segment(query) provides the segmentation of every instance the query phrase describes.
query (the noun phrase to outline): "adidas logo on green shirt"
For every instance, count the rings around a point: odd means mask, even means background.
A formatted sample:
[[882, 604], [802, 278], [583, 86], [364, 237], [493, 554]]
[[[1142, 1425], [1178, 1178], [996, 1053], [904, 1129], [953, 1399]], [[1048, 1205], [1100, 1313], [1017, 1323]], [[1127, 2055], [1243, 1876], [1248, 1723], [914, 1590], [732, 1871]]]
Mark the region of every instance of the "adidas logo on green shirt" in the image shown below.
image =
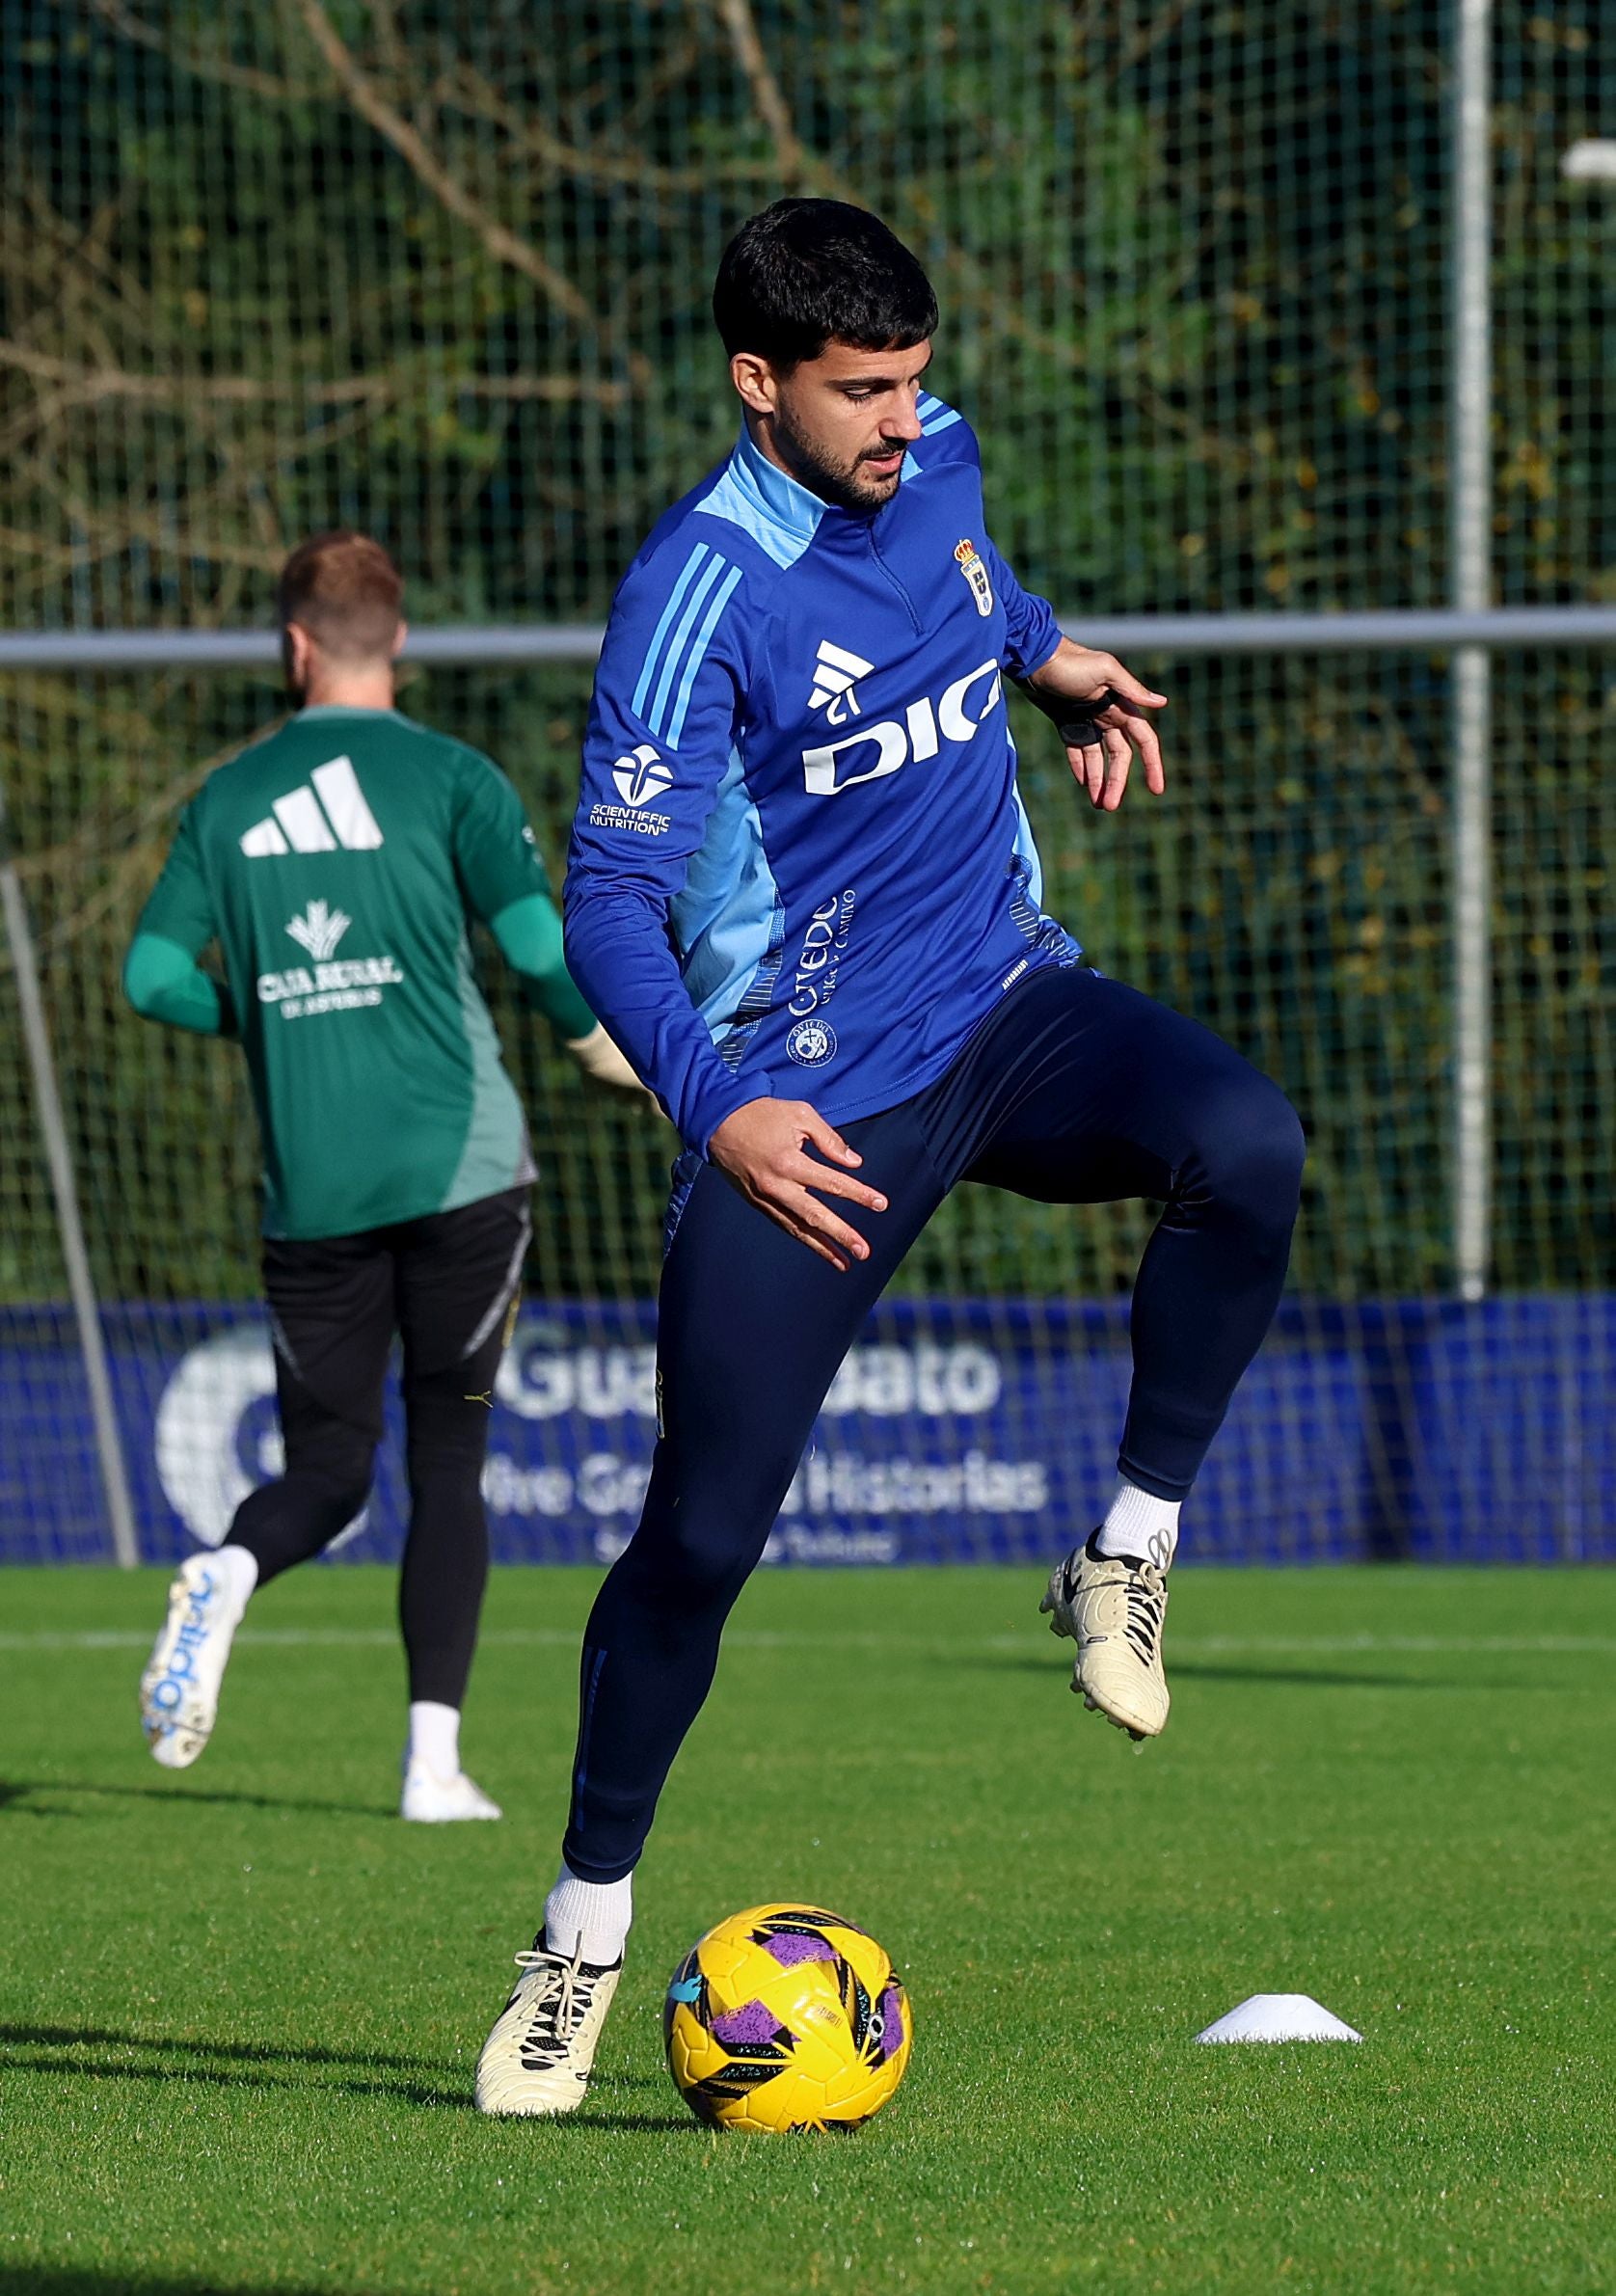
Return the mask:
[[346, 754], [313, 770], [309, 784], [274, 800], [271, 815], [249, 828], [239, 839], [240, 850], [248, 859], [339, 850], [376, 850], [384, 844], [383, 833], [364, 795], [350, 759]]

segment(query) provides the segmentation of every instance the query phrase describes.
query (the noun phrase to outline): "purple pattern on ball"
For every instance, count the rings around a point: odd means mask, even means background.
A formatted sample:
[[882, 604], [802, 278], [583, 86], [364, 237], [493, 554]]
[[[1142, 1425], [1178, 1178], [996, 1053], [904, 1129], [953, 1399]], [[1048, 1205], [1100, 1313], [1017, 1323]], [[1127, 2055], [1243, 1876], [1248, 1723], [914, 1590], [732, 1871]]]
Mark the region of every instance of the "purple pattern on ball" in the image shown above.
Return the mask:
[[811, 1960], [831, 1960], [835, 1958], [835, 1950], [823, 1936], [778, 1932], [769, 1934], [764, 1941], [768, 1952], [781, 1966], [790, 1967]]
[[879, 2011], [882, 2021], [882, 2031], [878, 2048], [879, 2059], [883, 2063], [898, 2051], [903, 2037], [902, 1994], [896, 1985], [887, 1988], [881, 1996]]
[[777, 2016], [765, 2003], [755, 2000], [735, 2011], [723, 2013], [712, 2019], [711, 2029], [715, 2039], [727, 2046], [741, 2046], [760, 2044], [772, 2039], [778, 2028]]

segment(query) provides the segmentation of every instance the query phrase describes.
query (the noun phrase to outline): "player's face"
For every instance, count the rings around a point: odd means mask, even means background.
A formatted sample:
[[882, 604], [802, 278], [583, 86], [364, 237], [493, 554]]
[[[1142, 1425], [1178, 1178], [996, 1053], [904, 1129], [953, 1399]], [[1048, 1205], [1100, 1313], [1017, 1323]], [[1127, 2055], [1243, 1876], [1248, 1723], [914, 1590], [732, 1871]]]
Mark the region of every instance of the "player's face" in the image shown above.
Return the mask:
[[905, 449], [922, 434], [916, 403], [932, 350], [929, 341], [905, 350], [871, 351], [832, 340], [818, 358], [780, 374], [767, 361], [740, 356], [732, 364], [737, 387], [748, 407], [762, 418], [763, 443], [780, 464], [823, 500], [859, 513], [879, 509], [898, 489]]

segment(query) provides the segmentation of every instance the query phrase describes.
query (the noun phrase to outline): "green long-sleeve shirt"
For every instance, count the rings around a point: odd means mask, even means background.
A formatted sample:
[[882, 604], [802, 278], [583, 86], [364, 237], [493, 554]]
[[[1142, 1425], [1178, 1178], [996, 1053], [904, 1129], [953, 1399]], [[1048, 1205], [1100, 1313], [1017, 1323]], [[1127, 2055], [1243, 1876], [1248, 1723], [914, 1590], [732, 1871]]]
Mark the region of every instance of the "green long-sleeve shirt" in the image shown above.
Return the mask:
[[[214, 771], [186, 811], [162, 876], [143, 912], [124, 970], [125, 989], [139, 1012], [175, 1026], [241, 1038], [265, 1145], [265, 1232], [287, 1238], [349, 1233], [469, 1202], [534, 1176], [525, 1125], [471, 965], [470, 919], [485, 919], [532, 1001], [567, 1038], [586, 1036], [596, 1024], [562, 963], [560, 927], [515, 789], [488, 759], [391, 711], [312, 707]], [[224, 951], [226, 980], [218, 983], [196, 960], [214, 938]]]

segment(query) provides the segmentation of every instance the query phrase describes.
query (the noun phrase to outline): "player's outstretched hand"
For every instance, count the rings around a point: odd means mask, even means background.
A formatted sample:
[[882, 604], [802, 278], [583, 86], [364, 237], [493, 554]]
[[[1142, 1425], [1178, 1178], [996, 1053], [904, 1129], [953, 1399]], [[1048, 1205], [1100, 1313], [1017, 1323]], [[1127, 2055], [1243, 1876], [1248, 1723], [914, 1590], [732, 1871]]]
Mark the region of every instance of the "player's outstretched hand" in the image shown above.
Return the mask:
[[1165, 775], [1158, 736], [1146, 712], [1166, 706], [1169, 697], [1143, 685], [1113, 655], [1079, 646], [1064, 637], [1055, 655], [1026, 682], [1024, 690], [1057, 725], [1074, 777], [1096, 808], [1113, 812], [1122, 803], [1135, 755], [1145, 769], [1146, 787], [1156, 796], [1165, 790]]
[[877, 1212], [886, 1209], [886, 1197], [850, 1175], [863, 1159], [806, 1101], [761, 1097], [733, 1112], [714, 1129], [710, 1144], [710, 1158], [740, 1192], [792, 1236], [841, 1272], [870, 1255], [867, 1241], [820, 1199], [823, 1196], [838, 1197]]

